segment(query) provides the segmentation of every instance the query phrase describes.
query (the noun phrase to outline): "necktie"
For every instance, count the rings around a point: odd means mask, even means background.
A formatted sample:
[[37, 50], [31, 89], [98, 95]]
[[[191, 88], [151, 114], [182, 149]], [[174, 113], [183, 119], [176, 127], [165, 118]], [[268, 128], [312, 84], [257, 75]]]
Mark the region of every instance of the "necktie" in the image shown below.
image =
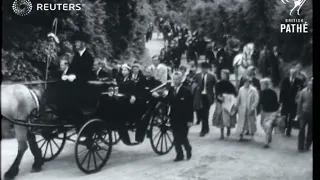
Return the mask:
[[176, 86], [174, 89], [174, 95], [176, 96], [178, 93], [178, 88]]
[[203, 76], [202, 83], [202, 91], [204, 91], [205, 87], [205, 75], [206, 77], [205, 73]]

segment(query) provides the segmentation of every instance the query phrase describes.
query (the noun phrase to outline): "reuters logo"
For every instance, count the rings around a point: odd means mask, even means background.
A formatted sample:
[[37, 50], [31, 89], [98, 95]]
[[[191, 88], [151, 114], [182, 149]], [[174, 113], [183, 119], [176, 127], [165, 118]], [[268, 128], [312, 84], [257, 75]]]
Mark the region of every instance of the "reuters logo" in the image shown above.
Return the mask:
[[25, 16], [29, 14], [30, 12], [31, 14], [32, 8], [32, 4], [30, 0], [15, 0], [13, 3], [12, 7], [15, 14], [19, 15], [20, 16]]

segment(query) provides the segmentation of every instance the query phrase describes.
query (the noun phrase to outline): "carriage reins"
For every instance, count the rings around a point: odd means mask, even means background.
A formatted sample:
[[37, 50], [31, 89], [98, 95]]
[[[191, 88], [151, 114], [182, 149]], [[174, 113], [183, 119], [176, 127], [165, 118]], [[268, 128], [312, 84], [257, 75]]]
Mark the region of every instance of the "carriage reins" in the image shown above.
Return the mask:
[[29, 91], [34, 100], [36, 105], [37, 111], [39, 111], [40, 107], [39, 98], [33, 90], [29, 89]]
[[50, 80], [48, 81], [38, 80], [36, 81], [32, 81], [16, 82], [2, 82], [1, 85], [2, 86], [17, 84], [29, 85], [36, 84], [41, 84], [55, 82], [60, 81], [58, 80]]

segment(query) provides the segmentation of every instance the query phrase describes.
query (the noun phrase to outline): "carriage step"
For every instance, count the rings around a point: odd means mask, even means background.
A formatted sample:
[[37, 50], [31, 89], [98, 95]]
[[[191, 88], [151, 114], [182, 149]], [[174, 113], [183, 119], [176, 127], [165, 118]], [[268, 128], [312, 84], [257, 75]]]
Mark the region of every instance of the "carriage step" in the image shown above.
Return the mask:
[[132, 146], [139, 145], [141, 143], [139, 142], [132, 142], [128, 143], [123, 143], [128, 146]]

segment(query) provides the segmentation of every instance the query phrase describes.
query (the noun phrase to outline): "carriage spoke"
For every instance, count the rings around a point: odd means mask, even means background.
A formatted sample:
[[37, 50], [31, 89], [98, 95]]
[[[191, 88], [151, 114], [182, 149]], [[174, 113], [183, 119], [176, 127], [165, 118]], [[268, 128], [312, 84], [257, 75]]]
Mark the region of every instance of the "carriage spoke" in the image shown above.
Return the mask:
[[173, 140], [171, 139], [169, 134], [167, 134], [168, 138], [170, 141], [170, 143], [173, 143]]
[[53, 156], [54, 155], [52, 146], [51, 142], [49, 142], [50, 144], [51, 156]]
[[44, 157], [46, 157], [47, 150], [49, 145], [49, 140], [46, 146]]
[[162, 133], [161, 134], [158, 140], [156, 147], [157, 150], [159, 145], [162, 135], [163, 137]]
[[94, 152], [97, 154], [101, 161], [103, 161], [103, 159], [100, 154], [96, 151]]
[[165, 141], [165, 145], [166, 149], [165, 148], [166, 152], [168, 150], [167, 139], [167, 134], [165, 133], [164, 137]]
[[81, 151], [77, 154], [79, 155], [86, 151], [89, 151], [89, 149], [85, 149]]
[[160, 130], [153, 139], [154, 140], [158, 137], [161, 132], [161, 130]]
[[87, 166], [87, 170], [90, 170], [90, 165], [92, 152], [90, 150], [89, 154], [90, 152], [89, 157]]
[[43, 139], [45, 138], [42, 139], [36, 142], [38, 143], [46, 139]]
[[55, 141], [56, 140], [52, 139], [53, 142], [58, 149], [59, 149], [59, 147]]
[[41, 144], [40, 149], [44, 146], [47, 141], [44, 141], [42, 145]]
[[163, 149], [163, 140], [164, 136], [162, 132], [161, 141], [161, 152], [164, 152], [162, 151]]
[[91, 153], [90, 150], [89, 151], [85, 156], [81, 163], [80, 162], [81, 166], [82, 166], [85, 161], [90, 153]]
[[97, 163], [95, 155], [95, 151], [94, 150], [92, 154], [94, 161], [95, 169], [97, 169]]

